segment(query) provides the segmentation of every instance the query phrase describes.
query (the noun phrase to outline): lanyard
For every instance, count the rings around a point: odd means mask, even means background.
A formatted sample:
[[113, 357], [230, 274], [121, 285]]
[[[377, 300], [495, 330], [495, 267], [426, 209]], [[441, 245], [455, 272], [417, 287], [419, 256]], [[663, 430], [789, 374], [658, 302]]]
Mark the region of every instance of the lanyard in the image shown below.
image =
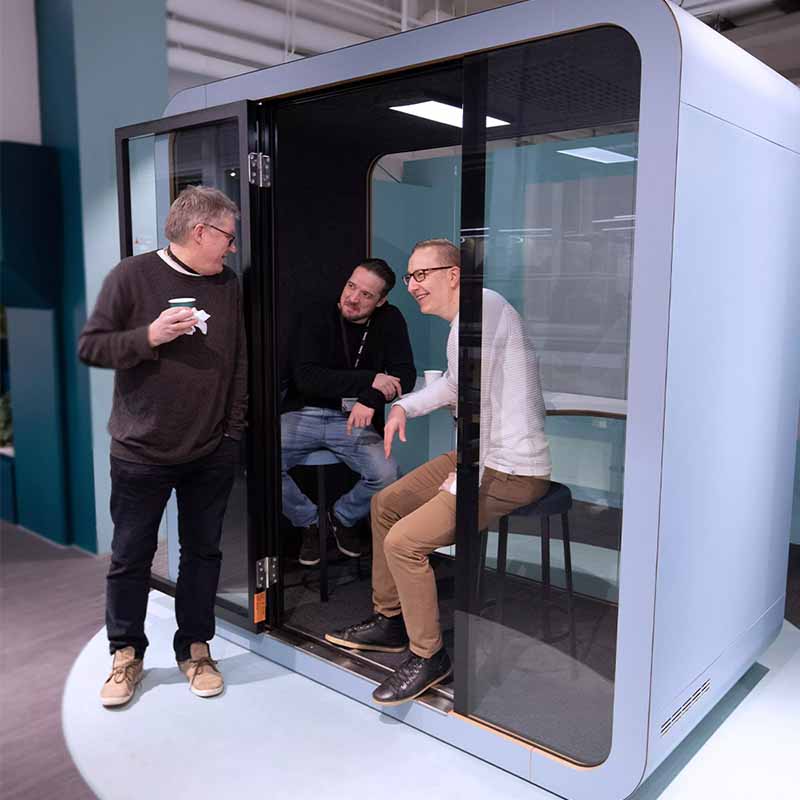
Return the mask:
[[349, 368], [356, 369], [358, 368], [367, 337], [369, 328], [371, 321], [371, 317], [367, 320], [358, 350], [355, 363], [351, 364], [348, 342], [343, 319], [340, 313], [339, 315], [339, 320], [343, 341], [345, 356]]

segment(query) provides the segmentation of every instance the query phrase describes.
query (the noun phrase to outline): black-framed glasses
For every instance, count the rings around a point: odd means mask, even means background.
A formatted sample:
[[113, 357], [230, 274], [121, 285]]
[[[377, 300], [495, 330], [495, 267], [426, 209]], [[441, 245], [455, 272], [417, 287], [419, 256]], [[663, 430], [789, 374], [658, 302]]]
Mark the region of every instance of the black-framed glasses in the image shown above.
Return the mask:
[[236, 235], [222, 229], [210, 223], [206, 222], [205, 221], [204, 225], [210, 227], [228, 237], [228, 247], [232, 246], [236, 239]]
[[439, 270], [448, 269], [460, 266], [458, 265], [448, 265], [443, 267], [420, 269], [403, 275], [402, 280], [407, 287], [410, 283], [412, 278], [417, 282], [420, 283], [424, 282], [428, 273]]

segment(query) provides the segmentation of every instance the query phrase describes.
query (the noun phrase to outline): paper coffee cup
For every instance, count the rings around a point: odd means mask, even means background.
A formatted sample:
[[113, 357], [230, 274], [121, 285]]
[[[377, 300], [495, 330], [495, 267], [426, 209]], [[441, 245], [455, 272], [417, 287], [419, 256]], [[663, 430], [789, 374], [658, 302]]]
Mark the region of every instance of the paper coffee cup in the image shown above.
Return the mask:
[[424, 370], [424, 381], [426, 386], [432, 383], [443, 375], [443, 370]]
[[170, 307], [184, 307], [193, 308], [197, 298], [185, 297], [187, 298], [174, 298], [168, 300]]

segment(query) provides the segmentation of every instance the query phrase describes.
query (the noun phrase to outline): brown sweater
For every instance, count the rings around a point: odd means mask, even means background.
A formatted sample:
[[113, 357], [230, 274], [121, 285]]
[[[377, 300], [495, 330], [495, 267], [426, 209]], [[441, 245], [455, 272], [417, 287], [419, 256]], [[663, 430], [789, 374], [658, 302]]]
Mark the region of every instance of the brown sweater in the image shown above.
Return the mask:
[[[107, 275], [95, 307], [79, 338], [79, 357], [86, 365], [116, 369], [110, 427], [112, 455], [123, 460], [152, 464], [182, 464], [202, 457], [215, 450], [224, 435], [239, 439], [244, 428], [247, 403], [247, 351], [243, 324], [241, 294], [236, 274], [227, 268], [215, 276], [195, 276], [180, 273], [168, 265], [155, 251], [123, 260]], [[207, 336], [198, 331], [151, 349], [147, 337], [149, 324], [168, 306], [168, 299], [187, 296], [196, 298], [195, 308], [208, 312]]]

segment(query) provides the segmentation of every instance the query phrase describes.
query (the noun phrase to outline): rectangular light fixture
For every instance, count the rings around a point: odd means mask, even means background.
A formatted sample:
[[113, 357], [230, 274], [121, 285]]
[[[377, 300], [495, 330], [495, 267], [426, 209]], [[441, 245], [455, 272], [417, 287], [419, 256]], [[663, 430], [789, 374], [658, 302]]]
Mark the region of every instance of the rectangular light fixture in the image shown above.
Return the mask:
[[[420, 103], [391, 107], [392, 110], [456, 127], [463, 128], [463, 108], [435, 101], [427, 101]], [[495, 127], [509, 125], [509, 122], [486, 116], [486, 127]]]
[[557, 152], [562, 154], [606, 164], [637, 161], [634, 157], [604, 149], [595, 147], [584, 147], [564, 150], [558, 150]]

